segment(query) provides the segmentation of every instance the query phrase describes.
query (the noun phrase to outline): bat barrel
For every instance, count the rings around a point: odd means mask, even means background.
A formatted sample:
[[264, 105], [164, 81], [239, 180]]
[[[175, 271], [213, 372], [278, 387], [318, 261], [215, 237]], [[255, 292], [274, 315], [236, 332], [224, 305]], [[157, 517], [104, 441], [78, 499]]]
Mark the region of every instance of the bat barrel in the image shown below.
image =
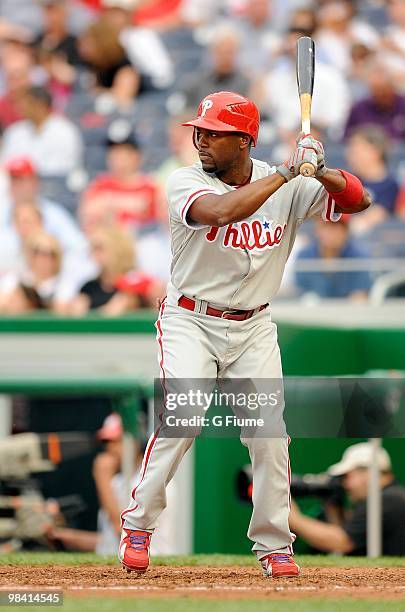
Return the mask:
[[299, 95], [308, 94], [312, 97], [314, 84], [315, 66], [315, 42], [309, 37], [300, 37], [297, 41], [297, 79]]

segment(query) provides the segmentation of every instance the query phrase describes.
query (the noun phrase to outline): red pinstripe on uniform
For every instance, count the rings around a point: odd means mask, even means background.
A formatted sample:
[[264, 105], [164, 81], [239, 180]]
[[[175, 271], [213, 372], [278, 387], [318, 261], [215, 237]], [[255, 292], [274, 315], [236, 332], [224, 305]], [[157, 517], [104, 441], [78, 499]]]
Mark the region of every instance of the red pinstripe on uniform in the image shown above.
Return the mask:
[[[131, 494], [132, 499], [135, 501], [135, 497], [136, 491], [144, 479], [153, 449], [157, 441], [160, 429], [160, 425], [150, 438], [146, 447], [142, 464], [141, 475], [140, 480], [134, 488]], [[159, 364], [161, 372], [161, 377], [165, 397], [166, 395], [164, 360], [163, 345], [162, 341], [163, 333], [160, 321], [165, 309], [165, 301], [163, 301], [157, 322], [158, 336], [157, 340], [160, 348], [161, 356]], [[136, 510], [140, 506], [137, 503], [134, 508], [130, 508], [121, 513], [121, 524], [123, 528], [125, 517], [126, 515]]]
[[[291, 467], [288, 448], [291, 441], [290, 435], [289, 437], [288, 435], [287, 442], [287, 447], [288, 465], [288, 469], [287, 467], [288, 473], [288, 506], [289, 512], [291, 509]], [[291, 556], [293, 553], [292, 545], [288, 545], [288, 551]], [[296, 537], [294, 533], [293, 541], [295, 541]]]
[[331, 195], [328, 195], [327, 207], [326, 211], [325, 216], [328, 221], [331, 221], [331, 217], [332, 211], [333, 200]]

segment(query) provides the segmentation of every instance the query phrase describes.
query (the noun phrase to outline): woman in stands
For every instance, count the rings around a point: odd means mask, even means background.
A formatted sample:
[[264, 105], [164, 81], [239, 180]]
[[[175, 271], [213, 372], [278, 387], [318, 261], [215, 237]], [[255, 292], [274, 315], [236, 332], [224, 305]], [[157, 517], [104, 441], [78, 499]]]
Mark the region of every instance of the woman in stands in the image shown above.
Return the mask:
[[92, 256], [99, 270], [98, 276], [84, 284], [80, 290], [78, 296], [70, 303], [69, 314], [82, 315], [91, 310], [96, 310], [108, 316], [117, 316], [139, 308], [154, 305], [156, 296], [161, 294], [161, 284], [151, 277], [139, 271], [136, 266], [134, 243], [130, 235], [117, 227], [112, 226], [98, 228], [90, 235], [90, 245]]
[[62, 253], [60, 245], [56, 238], [41, 229], [28, 238], [25, 248], [23, 264], [20, 269], [16, 269], [3, 277], [0, 287], [0, 313], [7, 314], [20, 314], [38, 309], [52, 310], [57, 302], [60, 288], [60, 274], [62, 262]]

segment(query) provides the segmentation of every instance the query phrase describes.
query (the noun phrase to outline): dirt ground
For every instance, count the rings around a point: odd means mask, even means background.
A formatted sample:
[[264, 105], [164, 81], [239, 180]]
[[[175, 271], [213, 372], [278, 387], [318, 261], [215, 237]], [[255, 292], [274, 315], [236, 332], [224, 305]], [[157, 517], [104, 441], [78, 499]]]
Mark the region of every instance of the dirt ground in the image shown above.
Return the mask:
[[129, 574], [120, 567], [102, 566], [82, 566], [76, 567], [54, 566], [0, 566], [0, 589], [20, 588], [60, 588], [71, 597], [130, 597], [136, 593], [138, 597], [193, 597], [217, 599], [298, 599], [315, 597], [329, 598], [350, 597], [368, 599], [405, 599], [405, 568], [304, 568], [300, 577], [293, 579], [264, 579], [259, 568], [245, 567], [176, 567], [154, 566], [144, 575]]

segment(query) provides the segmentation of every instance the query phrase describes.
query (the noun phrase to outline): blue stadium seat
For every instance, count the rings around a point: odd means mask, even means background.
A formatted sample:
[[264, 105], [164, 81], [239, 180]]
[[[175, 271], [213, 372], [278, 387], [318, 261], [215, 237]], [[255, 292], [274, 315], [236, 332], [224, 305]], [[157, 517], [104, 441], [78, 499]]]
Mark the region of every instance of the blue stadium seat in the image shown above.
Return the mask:
[[373, 257], [405, 257], [405, 221], [393, 218], [372, 228], [368, 233], [356, 238], [360, 244], [364, 245]]
[[79, 193], [70, 189], [66, 177], [41, 177], [41, 195], [45, 198], [53, 201], [58, 204], [62, 205], [65, 209], [74, 215], [77, 209], [79, 197]]
[[95, 144], [86, 147], [84, 159], [84, 163], [86, 170], [91, 177], [101, 172], [105, 172], [106, 168], [106, 149], [105, 145]]
[[159, 147], [155, 148], [149, 148], [144, 151], [143, 165], [142, 165], [144, 172], [150, 173], [156, 171], [159, 167], [171, 154], [169, 150], [165, 147]]
[[176, 83], [183, 79], [185, 75], [192, 74], [201, 64], [202, 58], [204, 54], [204, 48], [199, 45], [195, 39], [193, 30], [186, 28], [178, 28], [178, 29], [165, 32], [161, 34], [162, 39], [173, 61], [175, 67]]
[[391, 171], [401, 185], [405, 182], [405, 144], [401, 143], [395, 148], [394, 148], [388, 157], [388, 165]]
[[344, 144], [333, 141], [325, 141], [324, 143], [326, 154], [326, 158], [327, 166], [333, 168], [347, 168], [347, 162], [345, 154], [345, 148]]

